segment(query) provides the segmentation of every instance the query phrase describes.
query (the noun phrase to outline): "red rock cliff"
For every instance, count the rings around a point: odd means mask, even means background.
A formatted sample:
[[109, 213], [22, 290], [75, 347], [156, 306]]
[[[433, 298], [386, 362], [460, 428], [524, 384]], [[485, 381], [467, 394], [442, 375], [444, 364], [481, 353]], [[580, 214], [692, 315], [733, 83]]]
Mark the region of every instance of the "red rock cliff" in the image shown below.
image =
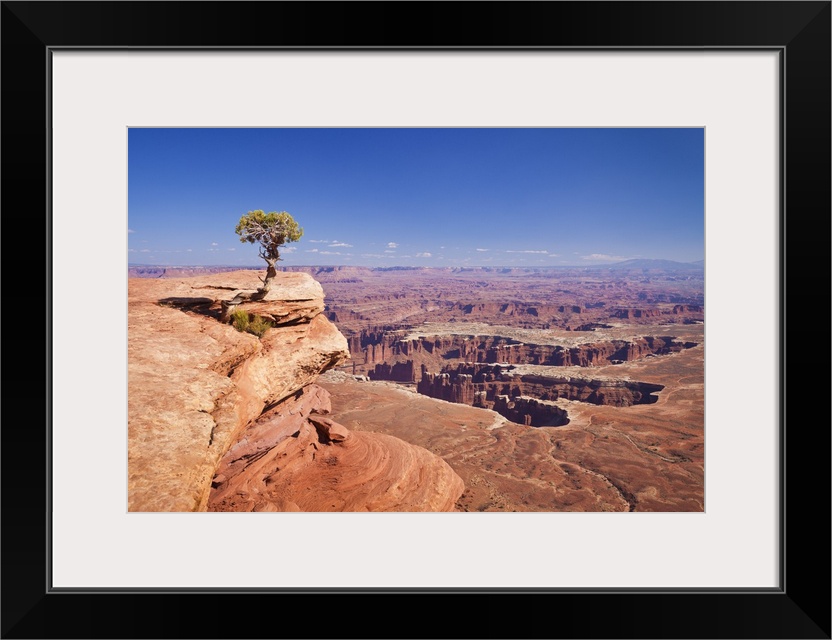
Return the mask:
[[[307, 389], [321, 373], [350, 357], [346, 339], [323, 314], [325, 296], [319, 283], [306, 273], [280, 273], [266, 299], [243, 308], [268, 318], [276, 325], [260, 339], [219, 321], [219, 300], [233, 298], [235, 291], [255, 289], [259, 284], [257, 271], [239, 271], [182, 279], [129, 279], [128, 313], [128, 507], [130, 511], [205, 511], [208, 507], [212, 481], [225, 454], [249, 440], [250, 430], [261, 433], [263, 409], [276, 407], [300, 394], [308, 400], [302, 438], [316, 438], [318, 447], [338, 444], [350, 454], [341, 457], [337, 474], [371, 477], [363, 466], [369, 457], [356, 454], [356, 450], [374, 448], [393, 460], [403, 486], [409, 483], [401, 479], [421, 467], [439, 469], [433, 488], [379, 501], [370, 489], [361, 503], [355, 496], [338, 503], [343, 510], [364, 510], [381, 505], [384, 510], [450, 510], [462, 491], [462, 481], [435, 455], [400, 441], [392, 442], [350, 433], [336, 425], [331, 428], [336, 437], [326, 436], [326, 398]], [[325, 510], [324, 505], [280, 498], [275, 504], [265, 500], [235, 503], [234, 510], [279, 510], [289, 502], [289, 509]], [[272, 428], [269, 441], [273, 447], [295, 434], [294, 423]], [[227, 463], [222, 471], [224, 487], [237, 486]], [[239, 483], [265, 482], [265, 478], [253, 478], [249, 467]], [[305, 481], [313, 484], [316, 475], [307, 471]], [[367, 484], [381, 491], [384, 483]], [[296, 448], [295, 453], [302, 459], [306, 452]]]

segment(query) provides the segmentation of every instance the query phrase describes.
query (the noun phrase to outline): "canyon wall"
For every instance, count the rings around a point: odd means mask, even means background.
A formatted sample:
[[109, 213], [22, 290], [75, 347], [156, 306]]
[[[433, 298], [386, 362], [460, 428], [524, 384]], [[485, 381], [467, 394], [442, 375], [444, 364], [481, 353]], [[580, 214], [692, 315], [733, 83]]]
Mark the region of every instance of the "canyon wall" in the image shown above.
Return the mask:
[[587, 367], [636, 360], [650, 356], [665, 355], [694, 347], [697, 343], [677, 341], [674, 337], [645, 336], [629, 340], [604, 340], [572, 346], [531, 344], [499, 336], [468, 336], [462, 335], [420, 336], [414, 339], [403, 339], [404, 332], [366, 331], [348, 340], [354, 363], [372, 366], [368, 368], [371, 379], [405, 382], [419, 382], [419, 365], [427, 364], [436, 371], [448, 360], [464, 360], [468, 362]]
[[551, 404], [558, 399], [573, 400], [592, 404], [620, 407], [655, 403], [659, 398], [654, 394], [664, 389], [663, 385], [628, 380], [566, 376], [514, 375], [509, 367], [481, 364], [459, 364], [455, 367], [447, 366], [438, 374], [429, 373], [423, 366], [417, 391], [423, 395], [452, 402], [495, 410], [512, 422], [533, 426], [562, 426], [569, 422], [567, 412]]

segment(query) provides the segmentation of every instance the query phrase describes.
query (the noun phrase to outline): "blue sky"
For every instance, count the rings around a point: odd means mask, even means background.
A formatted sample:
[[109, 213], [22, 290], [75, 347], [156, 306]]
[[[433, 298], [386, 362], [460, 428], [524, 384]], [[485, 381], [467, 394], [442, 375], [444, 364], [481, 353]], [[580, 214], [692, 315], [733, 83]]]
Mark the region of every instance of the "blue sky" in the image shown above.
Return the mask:
[[671, 259], [686, 262], [704, 259], [704, 129], [414, 128], [293, 128], [289, 129], [135, 128], [129, 130], [128, 199], [128, 260], [131, 264], [263, 266], [255, 245], [242, 244], [233, 229], [241, 216], [251, 210], [289, 211], [305, 231], [301, 240], [284, 246], [281, 265], [450, 266], [588, 266], [635, 258]]

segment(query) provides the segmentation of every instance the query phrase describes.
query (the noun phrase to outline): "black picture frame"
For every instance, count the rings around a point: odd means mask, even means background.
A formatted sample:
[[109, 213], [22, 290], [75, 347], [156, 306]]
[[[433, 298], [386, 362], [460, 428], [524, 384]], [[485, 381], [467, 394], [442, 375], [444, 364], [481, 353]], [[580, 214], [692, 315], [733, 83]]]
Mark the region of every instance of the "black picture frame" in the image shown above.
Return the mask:
[[[7, 311], [28, 310], [25, 328], [5, 317], [2, 453], [2, 604], [2, 638], [299, 637], [297, 623], [306, 637], [453, 637], [461, 627], [467, 637], [678, 638], [830, 638], [830, 429], [827, 375], [816, 381], [817, 364], [827, 362], [803, 321], [828, 322], [830, 282], [830, 2], [423, 2], [419, 3], [185, 2], [2, 2], [2, 200]], [[314, 590], [285, 592], [214, 590], [57, 593], [50, 588], [48, 564], [51, 396], [49, 335], [51, 330], [51, 255], [49, 122], [50, 51], [67, 47], [91, 49], [158, 48], [428, 48], [503, 49], [547, 48], [664, 49], [765, 49], [779, 51], [783, 84], [781, 99], [781, 344], [737, 347], [778, 349], [781, 363], [781, 587], [771, 590], [495, 590]], [[796, 294], [808, 285], [818, 298]], [[383, 621], [393, 618], [400, 627], [390, 628]], [[43, 335], [43, 352], [32, 353]], [[449, 615], [456, 627], [443, 626]]]

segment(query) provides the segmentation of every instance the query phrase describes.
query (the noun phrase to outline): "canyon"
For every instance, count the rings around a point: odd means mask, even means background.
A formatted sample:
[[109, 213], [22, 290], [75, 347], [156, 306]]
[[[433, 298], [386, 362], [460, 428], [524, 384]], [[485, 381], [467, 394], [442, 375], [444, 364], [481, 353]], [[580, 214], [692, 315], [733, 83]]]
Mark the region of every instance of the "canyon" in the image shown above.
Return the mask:
[[129, 272], [129, 509], [140, 511], [700, 511], [704, 510], [704, 280], [702, 268], [650, 268], [649, 262], [632, 268], [445, 268], [286, 267], [279, 271], [275, 287], [266, 299], [243, 307], [273, 324], [261, 340], [219, 321], [221, 301], [258, 286], [258, 270], [136, 267]]

